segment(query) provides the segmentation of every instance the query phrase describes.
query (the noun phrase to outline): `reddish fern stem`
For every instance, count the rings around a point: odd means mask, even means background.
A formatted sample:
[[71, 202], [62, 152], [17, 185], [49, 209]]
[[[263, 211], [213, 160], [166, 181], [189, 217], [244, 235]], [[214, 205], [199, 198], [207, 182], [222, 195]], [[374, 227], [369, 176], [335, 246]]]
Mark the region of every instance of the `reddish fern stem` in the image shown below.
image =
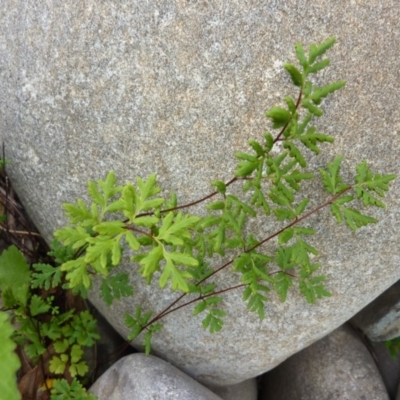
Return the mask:
[[[333, 203], [336, 199], [340, 197], [345, 193], [352, 189], [352, 186], [349, 186], [338, 193], [329, 199], [329, 200], [307, 213], [301, 217], [296, 219], [278, 231], [264, 239], [257, 244], [250, 248], [244, 251], [244, 253], [248, 253], [252, 251], [268, 241], [276, 237], [285, 230], [299, 223], [312, 215], [316, 213], [325, 207]], [[188, 294], [186, 292], [180, 296], [172, 303], [166, 308], [162, 311], [144, 326], [141, 331], [142, 331], [155, 322], [159, 320], [170, 313], [195, 302], [201, 300], [207, 296], [215, 295], [222, 292], [218, 291], [195, 299], [181, 305], [177, 307], [171, 308], [176, 304], [183, 298]], [[230, 260], [214, 271], [209, 275], [196, 283], [196, 286], [199, 285], [211, 277], [227, 267], [232, 264], [237, 257], [235, 257]], [[223, 292], [235, 289], [244, 286], [244, 283], [230, 288], [224, 289]]]

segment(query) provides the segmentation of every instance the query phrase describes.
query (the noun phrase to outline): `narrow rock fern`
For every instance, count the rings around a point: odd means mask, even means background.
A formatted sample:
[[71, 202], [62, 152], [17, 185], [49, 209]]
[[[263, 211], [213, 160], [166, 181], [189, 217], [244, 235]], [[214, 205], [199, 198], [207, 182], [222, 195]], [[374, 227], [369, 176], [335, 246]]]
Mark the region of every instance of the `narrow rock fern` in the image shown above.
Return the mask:
[[[152, 335], [162, 327], [161, 320], [170, 313], [189, 305], [194, 305], [193, 315], [204, 314], [203, 327], [213, 333], [222, 330], [225, 315], [222, 293], [232, 290], [243, 290], [243, 298], [249, 310], [255, 312], [263, 319], [269, 292], [275, 291], [284, 302], [289, 289], [296, 284], [309, 303], [330, 294], [325, 285], [325, 276], [318, 275], [319, 263], [314, 261], [319, 252], [308, 240], [316, 231], [304, 223], [309, 217], [328, 206], [338, 223], [345, 223], [352, 231], [378, 221], [374, 218], [359, 211], [358, 203], [368, 207], [385, 207], [382, 199], [395, 175], [382, 175], [371, 171], [366, 161], [361, 161], [355, 168], [354, 182], [345, 181], [340, 174], [342, 156], [337, 157], [316, 173], [307, 169], [307, 159], [303, 149], [308, 149], [317, 155], [326, 144], [333, 143], [334, 138], [318, 131], [312, 122], [323, 115], [322, 100], [346, 85], [343, 80], [317, 87], [312, 84], [312, 76], [329, 65], [331, 60], [323, 57], [336, 41], [333, 37], [318, 45], [311, 45], [307, 54], [299, 43], [295, 47], [299, 66], [288, 63], [283, 65], [298, 90], [298, 98], [284, 97], [285, 105], [271, 108], [265, 115], [272, 121], [272, 132], [265, 133], [261, 139], [249, 141], [249, 151], [236, 153], [238, 163], [230, 182], [212, 181], [213, 192], [192, 203], [180, 205], [174, 192], [168, 199], [161, 196], [155, 173], [145, 179], [137, 178], [135, 183], [118, 184], [114, 172], [110, 172], [105, 179], [88, 183], [90, 205], [80, 199], [74, 204], [64, 204], [71, 225], [56, 231], [55, 236], [63, 245], [72, 248], [74, 256], [59, 267], [65, 275], [69, 288], [84, 295], [91, 287], [93, 275], [101, 276], [101, 295], [107, 304], [127, 296], [135, 296], [127, 274], [112, 271], [120, 264], [123, 250], [129, 247], [133, 253], [132, 262], [141, 267], [137, 270], [148, 284], [155, 278], [161, 288], [168, 286], [179, 293], [176, 300], [158, 314], [137, 306], [133, 313], [126, 315], [126, 324], [131, 329], [130, 340], [142, 333], [146, 352], [150, 352]], [[316, 207], [309, 207], [309, 199], [301, 191], [302, 181], [320, 178], [327, 193], [326, 200]], [[257, 232], [248, 232], [248, 221], [262, 214], [275, 220], [281, 228], [268, 237], [258, 237]], [[236, 286], [222, 289], [209, 279], [228, 267], [240, 277]], [[205, 216], [192, 215], [189, 211], [192, 206], [202, 202], [206, 208]], [[274, 252], [265, 252], [262, 245], [276, 238], [278, 243]], [[243, 196], [234, 195], [229, 189], [235, 185], [241, 185]], [[224, 256], [225, 263], [215, 266], [214, 256]]]

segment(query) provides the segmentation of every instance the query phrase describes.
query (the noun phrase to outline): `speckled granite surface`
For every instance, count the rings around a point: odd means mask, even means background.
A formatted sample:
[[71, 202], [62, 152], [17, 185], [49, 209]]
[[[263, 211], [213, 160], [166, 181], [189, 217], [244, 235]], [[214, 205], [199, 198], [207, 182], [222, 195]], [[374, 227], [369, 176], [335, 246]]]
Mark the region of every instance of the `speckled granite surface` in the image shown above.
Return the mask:
[[[214, 179], [229, 180], [234, 166], [233, 153], [246, 148], [247, 140], [264, 132], [269, 126], [262, 114], [292, 89], [282, 67], [283, 61], [294, 60], [293, 44], [299, 41], [308, 44], [321, 41], [332, 35], [338, 36], [338, 43], [330, 53], [332, 65], [322, 76], [328, 81], [346, 79], [347, 87], [323, 103], [327, 113], [318, 125], [319, 130], [336, 136], [336, 146], [324, 149], [322, 159], [311, 158], [311, 165], [318, 166], [336, 154], [344, 154], [344, 173], [350, 175], [353, 167], [361, 158], [368, 158], [376, 171], [398, 173], [400, 169], [400, 89], [400, 4], [397, 0], [308, 1], [158, 1], [81, 2], [44, 0], [36, 3], [3, 0], [0, 15], [0, 128], [6, 145], [7, 157], [13, 160], [8, 173], [38, 228], [49, 238], [54, 230], [66, 222], [60, 205], [85, 194], [87, 178], [98, 179], [113, 168], [122, 181], [131, 180], [138, 174], [145, 176], [156, 171], [163, 188], [176, 190], [182, 201], [194, 200], [209, 189], [208, 182]], [[316, 243], [333, 297], [310, 306], [295, 292], [282, 304], [272, 295], [263, 323], [246, 311], [239, 292], [227, 295], [226, 306], [232, 317], [227, 319], [225, 329], [218, 335], [203, 333], [199, 319], [191, 319], [191, 309], [177, 313], [166, 320], [164, 332], [153, 341], [157, 353], [204, 383], [222, 385], [233, 384], [266, 371], [343, 323], [399, 278], [400, 184], [397, 180], [387, 200], [388, 209], [375, 212], [381, 223], [353, 233], [335, 223], [326, 212], [312, 218], [320, 235]], [[138, 298], [160, 309], [175, 296], [143, 286], [134, 280]], [[133, 306], [120, 302], [110, 310], [101, 304], [94, 292], [91, 299], [121, 333], [126, 333], [121, 316]], [[260, 219], [254, 225], [260, 234], [273, 231], [272, 227]], [[324, 198], [319, 186], [308, 188], [316, 204]], [[232, 278], [225, 275], [220, 278], [229, 283]]]

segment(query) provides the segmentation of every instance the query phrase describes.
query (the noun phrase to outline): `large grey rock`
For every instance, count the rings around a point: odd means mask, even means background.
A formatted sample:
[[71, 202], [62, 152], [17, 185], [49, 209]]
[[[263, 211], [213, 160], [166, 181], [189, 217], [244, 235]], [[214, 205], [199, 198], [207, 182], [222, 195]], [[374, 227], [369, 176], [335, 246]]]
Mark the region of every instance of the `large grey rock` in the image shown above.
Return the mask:
[[253, 378], [254, 379], [249, 379], [240, 383], [233, 385], [222, 387], [208, 387], [223, 400], [258, 400], [258, 389], [257, 380]]
[[386, 388], [391, 399], [395, 398], [397, 390], [400, 380], [400, 354], [397, 354], [396, 358], [392, 357], [387, 347], [382, 343], [373, 343], [369, 349], [372, 354], [381, 375]]
[[372, 356], [359, 338], [349, 326], [342, 326], [321, 340], [298, 353], [287, 360], [262, 378], [262, 400], [332, 400], [389, 400], [389, 396]]
[[379, 342], [393, 339], [400, 336], [400, 280], [392, 286], [352, 318], [351, 322], [365, 333], [370, 340]]
[[[327, 81], [346, 79], [348, 86], [325, 102], [326, 113], [317, 130], [336, 136], [336, 146], [326, 148], [321, 160], [309, 159], [314, 167], [338, 154], [345, 155], [344, 172], [348, 176], [362, 158], [368, 158], [374, 170], [391, 173], [400, 170], [400, 116], [399, 103], [400, 5], [397, 0], [358, 2], [288, 0], [284, 2], [259, 0], [251, 2], [202, 1], [196, 2], [157, 0], [148, 2], [127, 0], [116, 2], [61, 2], [49, 0], [34, 3], [3, 0], [0, 15], [0, 128], [4, 137], [7, 155], [13, 162], [9, 167], [9, 173], [24, 204], [48, 240], [55, 229], [66, 223], [60, 203], [73, 201], [85, 193], [87, 179], [98, 179], [114, 168], [122, 182], [157, 171], [162, 188], [175, 190], [183, 203], [210, 191], [209, 182], [214, 179], [229, 180], [236, 163], [232, 156], [237, 151], [244, 150], [249, 139], [264, 132], [267, 126], [263, 113], [292, 89], [281, 62], [294, 59], [293, 44], [298, 41], [308, 44], [321, 41], [334, 34], [338, 37], [338, 44], [330, 54], [332, 66], [324, 75]], [[320, 251], [321, 272], [327, 275], [331, 298], [311, 306], [294, 290], [283, 304], [272, 294], [263, 323], [245, 309], [240, 291], [227, 293], [224, 305], [229, 313], [224, 330], [214, 336], [201, 330], [201, 317], [191, 318], [192, 309], [183, 309], [164, 319], [164, 331], [154, 336], [154, 352], [209, 385], [230, 385], [261, 374], [339, 326], [399, 279], [400, 187], [398, 179], [394, 184], [387, 201], [388, 209], [373, 213], [381, 222], [354, 233], [336, 223], [325, 210], [308, 221], [320, 232], [315, 244]], [[132, 275], [138, 302], [146, 309], [163, 310], [177, 295], [158, 291], [156, 285], [148, 287]], [[122, 335], [129, 334], [123, 323], [123, 313], [132, 311], [133, 304], [124, 300], [107, 309], [94, 291], [90, 299]], [[262, 237], [274, 231], [273, 225], [259, 218], [254, 224], [257, 235]], [[318, 184], [307, 188], [315, 205], [327, 199]], [[225, 270], [218, 279], [226, 285], [236, 282], [236, 278]]]
[[153, 356], [147, 356], [141, 353], [137, 353], [124, 357], [107, 370], [92, 386], [89, 391], [95, 395], [100, 400], [154, 400], [158, 399], [169, 400], [221, 400], [221, 398], [170, 364]]

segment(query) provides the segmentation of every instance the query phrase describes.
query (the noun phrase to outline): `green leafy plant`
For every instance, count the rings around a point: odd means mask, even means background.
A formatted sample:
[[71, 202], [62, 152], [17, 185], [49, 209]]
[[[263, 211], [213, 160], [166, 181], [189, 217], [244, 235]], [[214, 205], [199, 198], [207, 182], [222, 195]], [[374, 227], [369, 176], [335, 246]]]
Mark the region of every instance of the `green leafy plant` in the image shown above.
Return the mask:
[[[13, 346], [5, 346], [5, 350], [10, 351], [18, 344], [33, 364], [37, 364], [42, 356], [47, 352], [52, 353], [48, 373], [54, 376], [82, 377], [88, 373], [88, 366], [83, 358], [84, 348], [92, 346], [99, 337], [96, 331], [96, 322], [88, 311], [77, 312], [73, 309], [65, 312], [60, 312], [60, 307], [55, 303], [55, 299], [65, 285], [60, 267], [47, 264], [34, 264], [30, 267], [21, 251], [14, 246], [11, 246], [0, 255], [0, 285], [3, 307], [11, 312], [11, 322], [19, 327], [8, 340]], [[55, 243], [51, 254], [60, 261], [66, 261], [73, 253]], [[61, 393], [66, 390], [67, 381], [57, 384], [58, 380], [54, 379], [54, 385], [55, 391]], [[71, 393], [79, 393], [79, 383], [75, 378], [71, 383]], [[4, 334], [8, 331], [2, 326], [0, 334]], [[76, 397], [62, 397], [81, 399], [85, 398], [80, 395]], [[61, 398], [53, 394], [51, 399]], [[3, 362], [9, 362], [6, 357]], [[15, 374], [13, 378], [15, 386]]]
[[[101, 293], [107, 304], [124, 296], [132, 296], [134, 292], [127, 275], [110, 273], [119, 265], [124, 249], [128, 247], [133, 252], [132, 261], [139, 264], [139, 272], [148, 284], [156, 275], [161, 288], [168, 286], [182, 294], [172, 304], [156, 315], [150, 310], [144, 312], [139, 305], [133, 315], [126, 315], [126, 325], [133, 330], [128, 339], [133, 339], [144, 331], [144, 345], [148, 354], [152, 335], [162, 327], [160, 320], [182, 307], [197, 303], [193, 315], [204, 313], [203, 327], [213, 333], [221, 330], [226, 312], [221, 309], [223, 301], [221, 294], [230, 290], [243, 289], [243, 298], [249, 310], [257, 313], [262, 320], [269, 292], [276, 291], [284, 302], [289, 289], [297, 282], [300, 291], [310, 303], [331, 295], [325, 286], [325, 276], [316, 274], [321, 264], [312, 261], [319, 251], [309, 243], [309, 239], [316, 231], [302, 222], [328, 205], [338, 223], [345, 223], [352, 231], [378, 221], [360, 211], [359, 207], [384, 207], [383, 198], [395, 174], [383, 175], [371, 171], [365, 160], [357, 165], [354, 182], [346, 182], [340, 174], [342, 157], [339, 156], [318, 171], [328, 196], [327, 201], [310, 210], [309, 199], [302, 194], [301, 187], [304, 181], [318, 178], [307, 167], [305, 148], [318, 155], [325, 145], [335, 141], [331, 136], [318, 132], [312, 121], [323, 115], [322, 100], [344, 86], [344, 80], [317, 87], [312, 84], [312, 75], [328, 66], [330, 62], [323, 54], [334, 45], [335, 39], [331, 38], [319, 45], [312, 45], [307, 55], [300, 43], [295, 46], [299, 66], [289, 63], [283, 65], [299, 92], [297, 100], [290, 96], [285, 97], [285, 106], [272, 107], [266, 114], [278, 132], [275, 136], [267, 131], [261, 141], [249, 140], [250, 152], [237, 152], [238, 165], [230, 182], [215, 181], [210, 183], [216, 190], [202, 199], [186, 205], [178, 205], [174, 192], [169, 199], [162, 197], [154, 174], [145, 179], [137, 178], [135, 184], [118, 185], [114, 172], [110, 172], [105, 179], [87, 183], [91, 203], [87, 204], [82, 200], [63, 206], [72, 225], [54, 232], [57, 239], [78, 252], [75, 258], [62, 264], [60, 268], [65, 274], [70, 288], [83, 291], [91, 288], [93, 274], [102, 276]], [[259, 238], [245, 230], [249, 220], [261, 214], [285, 222], [285, 226], [266, 238]], [[241, 276], [239, 285], [219, 290], [216, 283], [209, 283], [209, 278], [229, 267]], [[206, 216], [197, 216], [186, 212], [191, 206], [205, 201]], [[278, 243], [276, 251], [267, 255], [260, 247], [275, 237]], [[230, 260], [217, 268], [210, 267], [214, 255], [231, 256]], [[229, 191], [233, 184], [241, 185], [244, 194], [241, 199]], [[190, 293], [198, 295], [195, 299], [182, 303], [185, 296]], [[283, 144], [280, 153], [276, 148], [277, 143]]]
[[16, 384], [16, 373], [20, 367], [20, 363], [14, 351], [16, 346], [14, 341], [11, 338], [14, 329], [9, 320], [7, 313], [0, 311], [0, 340], [1, 344], [0, 351], [0, 374], [1, 378], [0, 383], [0, 390], [3, 396], [9, 400], [17, 400], [21, 398]]
[[385, 341], [383, 342], [387, 349], [389, 350], [390, 354], [394, 360], [397, 360], [398, 356], [400, 352], [400, 337], [397, 337], [390, 340]]
[[81, 383], [74, 378], [70, 384], [65, 379], [61, 379], [54, 382], [53, 388], [51, 392], [51, 400], [74, 400], [72, 399], [81, 400], [96, 400], [96, 398], [93, 394], [87, 393], [86, 389], [81, 385]]

